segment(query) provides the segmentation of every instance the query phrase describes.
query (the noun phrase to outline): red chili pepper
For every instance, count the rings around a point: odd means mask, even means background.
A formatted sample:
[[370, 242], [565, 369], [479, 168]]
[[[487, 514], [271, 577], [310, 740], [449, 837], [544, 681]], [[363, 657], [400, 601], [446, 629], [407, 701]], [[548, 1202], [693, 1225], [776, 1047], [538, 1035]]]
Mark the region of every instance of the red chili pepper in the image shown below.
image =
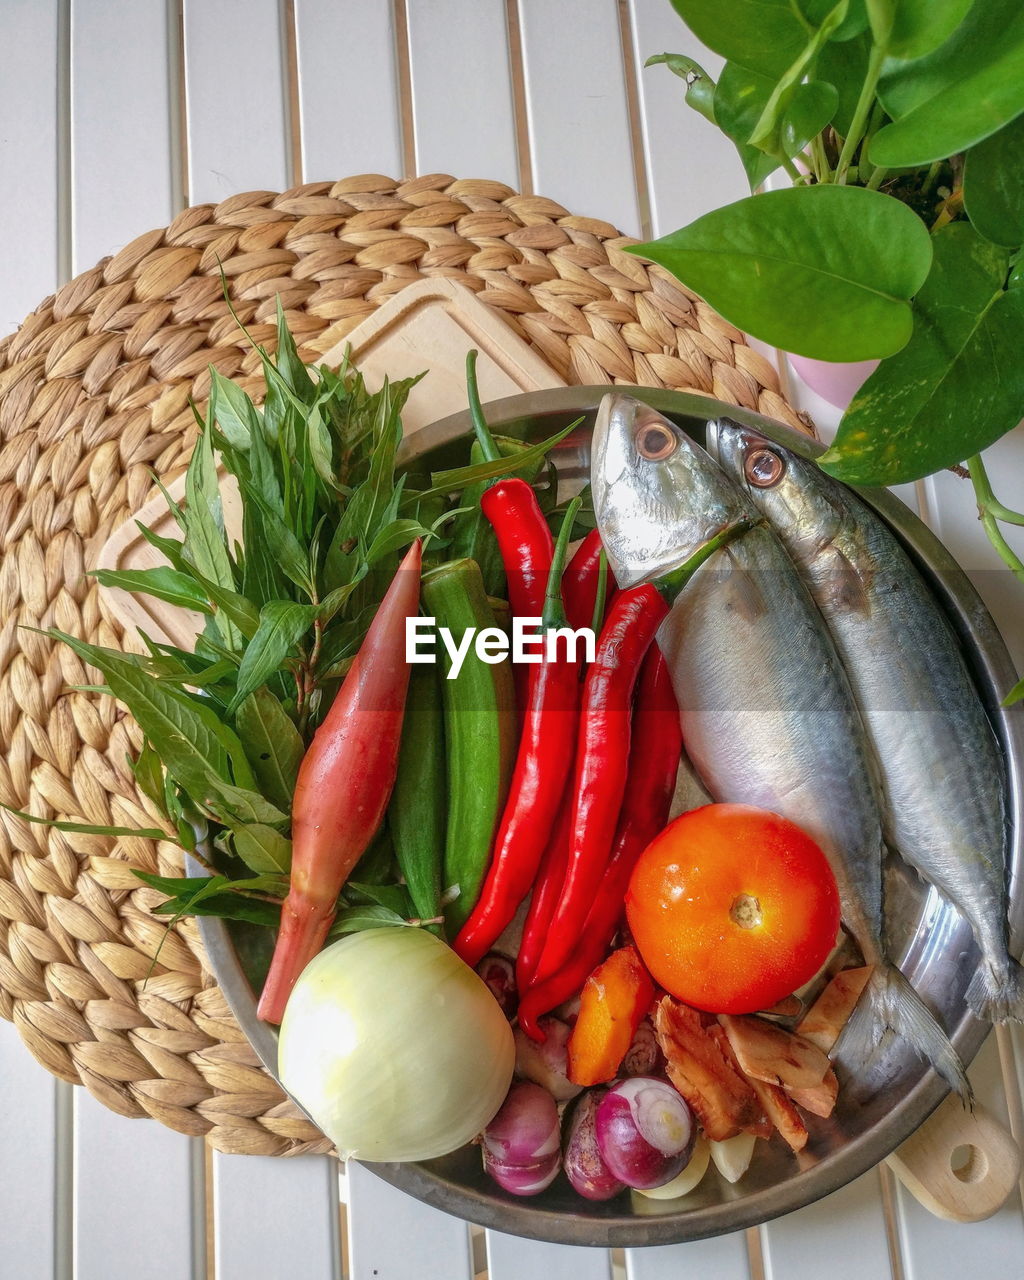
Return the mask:
[[[553, 551], [553, 538], [532, 486], [517, 477], [501, 477], [486, 490], [481, 499], [481, 510], [493, 527], [506, 571], [510, 609], [513, 617], [541, 617]], [[497, 462], [503, 457], [487, 424], [480, 401], [476, 373], [476, 350], [469, 350], [466, 362], [467, 394], [475, 435], [484, 461]]]
[[405, 659], [406, 619], [416, 614], [419, 600], [421, 545], [417, 539], [409, 549], [381, 603], [342, 686], [302, 760], [294, 793], [292, 815], [292, 863], [289, 893], [282, 907], [281, 927], [257, 1012], [259, 1019], [279, 1024], [292, 989], [303, 968], [320, 951], [335, 914], [337, 898], [343, 884], [380, 825], [394, 784], [410, 668]]
[[481, 509], [493, 528], [505, 568], [510, 609], [512, 617], [540, 617], [543, 609], [545, 589], [553, 552], [553, 539], [533, 488], [519, 477], [500, 478], [481, 497]]
[[[495, 839], [490, 865], [478, 902], [453, 943], [454, 951], [474, 968], [512, 918], [533, 883], [570, 772], [577, 725], [580, 661], [574, 654], [570, 660], [563, 651], [530, 667], [528, 698], [520, 742], [509, 793]], [[549, 637], [554, 629], [567, 626], [560, 585], [570, 531], [581, 500], [575, 499], [566, 512], [549, 571], [541, 634]]]
[[576, 755], [569, 857], [562, 893], [535, 976], [541, 982], [564, 966], [581, 938], [582, 928], [606, 866], [626, 785], [630, 742], [630, 708], [639, 666], [668, 611], [668, 604], [654, 585], [644, 584], [618, 593], [604, 627], [584, 684]]
[[573, 996], [604, 957], [621, 918], [626, 888], [633, 868], [641, 852], [667, 823], [682, 749], [679, 713], [666, 664], [657, 646], [649, 648], [639, 676], [633, 714], [627, 785], [612, 852], [597, 894], [589, 910], [582, 934], [568, 964], [543, 982], [529, 987], [519, 1002], [519, 1023], [528, 1035], [539, 1042], [545, 1038], [537, 1019]]
[[571, 842], [565, 882], [536, 974], [537, 982], [544, 981], [565, 965], [580, 939], [586, 917], [606, 867], [626, 785], [630, 742], [630, 705], [639, 667], [672, 602], [690, 577], [715, 551], [749, 528], [749, 521], [742, 520], [719, 531], [678, 568], [655, 584], [650, 582], [617, 593], [603, 628], [594, 661], [589, 667], [584, 686], [576, 755]]
[[551, 920], [560, 898], [568, 859], [570, 827], [572, 813], [571, 794], [564, 795], [556, 824], [544, 852], [533, 889], [516, 962], [516, 981], [521, 1000], [533, 980], [547, 936]]

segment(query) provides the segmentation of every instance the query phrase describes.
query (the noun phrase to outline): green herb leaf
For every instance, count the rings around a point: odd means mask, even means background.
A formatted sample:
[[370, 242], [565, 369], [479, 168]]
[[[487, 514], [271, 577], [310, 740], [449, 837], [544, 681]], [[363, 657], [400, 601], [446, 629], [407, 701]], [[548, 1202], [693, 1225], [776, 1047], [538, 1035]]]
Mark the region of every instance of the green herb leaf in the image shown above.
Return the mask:
[[150, 569], [117, 571], [100, 569], [89, 571], [102, 586], [146, 594], [178, 607], [197, 610], [209, 614], [212, 610], [206, 594], [192, 576], [167, 567], [158, 566]]
[[1024, 243], [1024, 166], [1020, 163], [1024, 150], [1024, 116], [1020, 116], [998, 132], [968, 151], [964, 163], [963, 188], [964, 205], [971, 222], [980, 234], [994, 243], [1013, 249]]
[[1006, 696], [1001, 703], [1002, 706], [1008, 707], [1024, 700], [1024, 679], [1021, 679]]
[[253, 432], [262, 432], [259, 412], [250, 397], [235, 383], [226, 378], [211, 365], [209, 369], [211, 380], [209, 411], [211, 421], [215, 421], [233, 447], [244, 451], [249, 449]]
[[859, 391], [843, 419], [833, 447], [819, 460], [824, 470], [848, 484], [889, 485], [911, 481], [948, 467], [984, 449], [1016, 424], [1024, 408], [1024, 368], [1018, 356], [1024, 345], [1024, 292], [1004, 290], [1009, 254], [981, 238], [968, 223], [953, 223], [936, 235], [933, 271], [915, 301], [915, 331], [911, 342], [896, 356], [882, 363]]
[[226, 826], [248, 825], [253, 824], [286, 825], [290, 816], [275, 806], [263, 796], [250, 788], [218, 782], [199, 794], [204, 797], [202, 802], [216, 820]]
[[154, 907], [153, 914], [160, 916], [170, 916], [175, 919], [185, 916], [205, 916], [254, 924], [277, 931], [280, 926], [280, 906], [238, 893], [226, 892], [212, 892], [201, 897], [173, 898]]
[[[447, 494], [477, 482], [509, 474], [508, 461], [503, 457], [490, 462], [484, 462], [434, 473], [431, 478], [432, 487], [427, 493]], [[542, 462], [546, 455], [579, 426], [583, 419], [578, 418], [547, 439], [525, 448], [517, 455], [515, 473], [520, 474], [525, 467]]]
[[56, 629], [49, 633], [70, 647], [82, 660], [103, 672], [114, 696], [127, 706], [149, 740], [161, 743], [161, 757], [165, 766], [179, 784], [193, 796], [202, 795], [215, 780], [231, 781], [229, 758], [221, 737], [224, 727], [211, 709], [200, 705], [180, 690], [156, 683], [127, 655], [89, 644]]
[[165, 777], [163, 767], [158, 754], [146, 739], [136, 761], [130, 761], [130, 766], [139, 788], [154, 804], [166, 819], [170, 820], [170, 812], [167, 806], [165, 795]]
[[391, 522], [378, 532], [367, 552], [366, 559], [371, 566], [409, 545], [417, 538], [428, 538], [432, 536], [431, 531], [420, 524], [418, 520], [406, 519], [399, 519]]
[[290, 810], [296, 779], [305, 748], [297, 728], [277, 698], [266, 687], [257, 689], [241, 702], [236, 717], [236, 729], [260, 789], [282, 811]]
[[258, 629], [246, 648], [238, 671], [236, 692], [228, 708], [229, 714], [233, 714], [248, 695], [265, 683], [272, 673], [277, 671], [312, 625], [317, 615], [317, 607], [288, 601], [272, 601], [261, 608]]
[[923, 223], [908, 207], [878, 192], [847, 186], [822, 185], [769, 192], [722, 207], [662, 239], [627, 250], [662, 264], [735, 325], [784, 350], [825, 360], [858, 360], [890, 355], [907, 343], [913, 323], [909, 301], [925, 280], [931, 261], [931, 242]]
[[328, 933], [328, 938], [335, 938], [351, 933], [373, 928], [400, 926], [408, 926], [408, 922], [395, 912], [379, 905], [369, 905], [344, 909], [339, 911]]
[[1024, 10], [1018, 0], [988, 0], [974, 5], [949, 39], [925, 58], [887, 63], [878, 88], [878, 97], [893, 122], [880, 129], [870, 142], [869, 157], [873, 164], [889, 168], [920, 166], [955, 155], [996, 132], [1024, 110]]
[[252, 870], [259, 873], [280, 872], [287, 875], [291, 866], [292, 845], [289, 839], [271, 827], [261, 824], [253, 824], [235, 828], [231, 838], [236, 855]]
[[403, 919], [407, 919], [412, 916], [413, 906], [408, 889], [404, 886], [385, 884], [377, 885], [365, 884], [350, 880], [346, 883], [344, 891], [345, 897], [355, 905], [364, 905], [368, 902], [383, 906]]
[[30, 823], [50, 827], [64, 832], [110, 836], [114, 837], [131, 836], [157, 840], [165, 840], [169, 838], [164, 830], [153, 828], [129, 828], [78, 823], [65, 820], [47, 819], [21, 811], [0, 801], [0, 808]]

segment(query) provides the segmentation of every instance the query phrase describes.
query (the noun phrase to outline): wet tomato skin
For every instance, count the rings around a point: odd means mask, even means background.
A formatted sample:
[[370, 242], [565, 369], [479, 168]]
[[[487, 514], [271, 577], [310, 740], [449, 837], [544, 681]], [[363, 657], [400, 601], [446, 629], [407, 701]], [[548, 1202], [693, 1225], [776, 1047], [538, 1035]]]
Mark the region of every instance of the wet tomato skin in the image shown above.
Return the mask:
[[820, 847], [799, 827], [774, 813], [741, 804], [710, 804], [681, 815], [656, 837], [637, 861], [626, 895], [626, 915], [635, 944], [655, 981], [682, 1001], [707, 1012], [740, 1014], [767, 1009], [815, 976], [834, 946], [841, 919], [836, 880]]

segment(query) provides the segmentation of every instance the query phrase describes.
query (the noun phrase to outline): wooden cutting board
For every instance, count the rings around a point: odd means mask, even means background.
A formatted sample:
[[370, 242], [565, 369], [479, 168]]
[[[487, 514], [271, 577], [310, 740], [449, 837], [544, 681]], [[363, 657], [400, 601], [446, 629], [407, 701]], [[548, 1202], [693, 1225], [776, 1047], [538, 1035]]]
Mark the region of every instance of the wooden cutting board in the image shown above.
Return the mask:
[[[504, 320], [464, 286], [445, 278], [413, 282], [384, 304], [323, 357], [322, 363], [337, 368], [347, 351], [374, 391], [379, 388], [386, 376], [394, 380], [427, 372], [411, 393], [402, 417], [406, 435], [466, 407], [465, 362], [469, 349], [478, 349], [478, 382], [483, 403], [519, 393], [566, 385]], [[144, 652], [138, 628], [157, 641], [189, 649], [203, 623], [200, 614], [114, 588], [100, 588], [104, 609], [125, 628], [125, 645]], [[151, 568], [165, 563], [160, 553], [141, 537], [136, 521], [164, 537], [180, 539], [180, 531], [162, 496], [156, 496], [114, 532], [102, 548], [93, 567], [118, 570]], [[225, 526], [230, 540], [240, 540], [241, 507], [233, 478], [220, 474]], [[169, 486], [171, 497], [180, 502], [185, 494], [183, 475]]]

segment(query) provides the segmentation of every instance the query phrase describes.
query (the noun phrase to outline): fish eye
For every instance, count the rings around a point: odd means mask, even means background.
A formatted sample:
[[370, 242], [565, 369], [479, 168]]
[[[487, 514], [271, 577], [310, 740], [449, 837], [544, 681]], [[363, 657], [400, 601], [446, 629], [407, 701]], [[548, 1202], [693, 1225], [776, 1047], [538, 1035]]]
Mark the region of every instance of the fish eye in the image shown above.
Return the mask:
[[664, 423], [655, 422], [644, 425], [639, 431], [635, 439], [636, 448], [643, 458], [653, 461], [663, 460], [673, 454], [678, 446], [678, 440], [674, 432]]
[[748, 453], [744, 461], [744, 474], [747, 481], [756, 488], [771, 488], [780, 481], [785, 471], [785, 462], [779, 454], [769, 448], [758, 448]]

